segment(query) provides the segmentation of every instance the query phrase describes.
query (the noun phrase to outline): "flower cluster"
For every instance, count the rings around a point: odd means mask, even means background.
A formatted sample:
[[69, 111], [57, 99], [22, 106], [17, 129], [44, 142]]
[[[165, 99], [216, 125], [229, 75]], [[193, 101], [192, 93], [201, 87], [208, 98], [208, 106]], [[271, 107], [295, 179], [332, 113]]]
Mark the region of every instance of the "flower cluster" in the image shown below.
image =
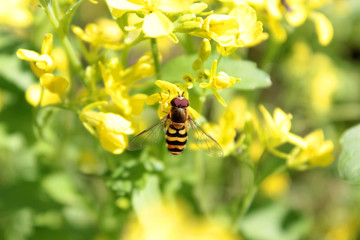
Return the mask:
[[40, 102], [41, 105], [45, 105], [59, 102], [60, 98], [65, 92], [68, 87], [69, 83], [68, 79], [64, 77], [60, 76], [55, 76], [53, 72], [55, 68], [55, 61], [52, 55], [53, 41], [53, 34], [46, 34], [42, 43], [41, 54], [31, 50], [21, 49], [17, 50], [17, 57], [23, 60], [29, 61], [32, 70], [36, 76], [40, 78], [40, 84], [44, 89], [44, 94], [37, 94], [33, 92], [42, 92], [41, 88], [37, 86], [30, 87], [27, 94], [27, 98], [32, 105], [37, 106]]
[[[278, 157], [286, 159], [288, 168], [292, 168], [302, 170], [314, 167], [325, 167], [332, 163], [334, 159], [333, 153], [334, 145], [331, 140], [324, 140], [324, 135], [322, 130], [316, 130], [310, 133], [303, 138], [291, 132], [291, 123], [292, 115], [286, 113], [279, 108], [275, 109], [272, 116], [264, 106], [260, 105], [259, 109], [262, 117], [256, 111], [249, 109], [245, 100], [240, 98], [233, 100], [228, 108], [221, 117], [218, 124], [205, 124], [204, 128], [210, 133], [218, 139], [226, 155], [239, 153], [240, 149], [248, 149], [250, 155], [253, 161], [257, 161], [260, 155], [252, 152], [252, 148], [256, 147], [258, 153], [259, 152], [266, 150]], [[295, 146], [290, 153], [285, 153], [277, 149], [287, 143]], [[257, 137], [261, 143], [262, 147], [258, 146]], [[256, 137], [251, 129], [255, 129]]]
[[[58, 28], [59, 23], [70, 27], [64, 19], [57, 19], [59, 14], [55, 13], [51, 3], [45, 4], [41, 3], [58, 34], [70, 61], [69, 68], [78, 75], [69, 77], [70, 70], [62, 70], [56, 64], [57, 60], [53, 51], [53, 34], [45, 35], [40, 53], [20, 48], [16, 53], [19, 58], [30, 62], [31, 69], [38, 78], [40, 84], [30, 87], [25, 96], [33, 106], [55, 104], [64, 108], [68, 107], [78, 113], [81, 121], [90, 132], [99, 139], [104, 149], [115, 154], [122, 153], [128, 144], [127, 136], [138, 131], [135, 116], [141, 115], [145, 102], [149, 105], [159, 103], [158, 114], [160, 119], [168, 114], [171, 108], [170, 101], [181, 94], [189, 100], [192, 95], [190, 91], [197, 91], [198, 103], [196, 109], [189, 107], [190, 116], [195, 119], [200, 117], [206, 94], [210, 91], [225, 108], [227, 104], [218, 91], [231, 89], [243, 79], [220, 69], [221, 59], [235, 53], [237, 49], [250, 47], [260, 43], [268, 38], [268, 33], [263, 32], [263, 25], [267, 25], [275, 36], [286, 30], [280, 28], [280, 20], [285, 19], [291, 26], [300, 26], [308, 16], [314, 20], [320, 32], [320, 42], [325, 45], [329, 43], [331, 36], [330, 24], [324, 16], [315, 10], [325, 3], [312, 4], [305, 1], [255, 1], [235, 1], [227, 0], [221, 1], [222, 8], [206, 12], [211, 4], [189, 0], [152, 0], [148, 1], [118, 0], [105, 0], [114, 19], [102, 19], [86, 25], [83, 29], [75, 25], [71, 26], [72, 32], [78, 38], [83, 62], [75, 54], [68, 38], [66, 29]], [[295, 166], [294, 162], [310, 162], [315, 153], [309, 147], [312, 137], [302, 138], [290, 132], [291, 122], [291, 115], [285, 113], [280, 109], [275, 109], [273, 117], [263, 106], [259, 107], [265, 121], [260, 121], [256, 114], [246, 111], [246, 104], [237, 98], [225, 111], [218, 124], [205, 124], [204, 128], [213, 133], [219, 141], [227, 154], [231, 154], [244, 144], [244, 138], [239, 138], [238, 133], [244, 130], [244, 121], [253, 122], [254, 131], [258, 131], [259, 139], [269, 151], [280, 156], [284, 156], [277, 148], [287, 142], [299, 147], [291, 153], [289, 165]], [[165, 36], [178, 43], [178, 34], [185, 34], [202, 38], [197, 57], [192, 64], [193, 75], [190, 68], [188, 74], [183, 75], [184, 83], [171, 83], [160, 77], [160, 61], [161, 57], [156, 45], [158, 39]], [[128, 52], [136, 45], [145, 40], [150, 40], [152, 45], [152, 53], [143, 53], [133, 65], [128, 64]], [[148, 96], [137, 89], [143, 87], [156, 84], [162, 91]], [[219, 57], [215, 60], [211, 40], [215, 43]], [[243, 107], [243, 112], [246, 116], [245, 121], [236, 109], [239, 105]], [[71, 84], [69, 79], [80, 79], [83, 85]], [[326, 142], [326, 159], [331, 163], [327, 154], [332, 147]], [[54, 71], [65, 72], [66, 77], [56, 75]], [[69, 14], [68, 19], [77, 5], [75, 3]], [[322, 138], [316, 135], [319, 142], [323, 142]], [[117, 52], [121, 52], [121, 58], [117, 56]], [[259, 22], [258, 18], [268, 20]], [[211, 58], [211, 67], [207, 62]], [[70, 92], [69, 87], [74, 87]], [[152, 78], [156, 74], [157, 79]]]

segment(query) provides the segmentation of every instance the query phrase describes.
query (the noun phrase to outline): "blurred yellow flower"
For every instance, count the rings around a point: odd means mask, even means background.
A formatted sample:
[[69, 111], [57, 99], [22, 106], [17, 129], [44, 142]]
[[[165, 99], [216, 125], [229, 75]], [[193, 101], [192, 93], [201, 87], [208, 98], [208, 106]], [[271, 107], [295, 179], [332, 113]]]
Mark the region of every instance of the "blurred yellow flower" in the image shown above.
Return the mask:
[[241, 4], [232, 10], [228, 15], [218, 14], [211, 14], [204, 20], [203, 27], [207, 36], [217, 42], [220, 46], [225, 47], [245, 47], [250, 45], [254, 45], [254, 41], [258, 43], [265, 38], [261, 37], [261, 35], [263, 30], [261, 21], [257, 21], [256, 13], [254, 9], [246, 4]]
[[119, 42], [122, 40], [123, 34], [119, 27], [114, 20], [104, 19], [98, 20], [96, 24], [94, 23], [87, 24], [84, 30], [76, 26], [72, 26], [72, 31], [82, 40], [91, 44], [95, 47], [104, 46], [105, 48], [116, 49], [120, 49], [123, 47], [123, 43]]
[[37, 77], [41, 77], [44, 73], [49, 73], [53, 71], [55, 67], [54, 61], [51, 55], [52, 48], [53, 44], [53, 35], [51, 34], [45, 34], [41, 50], [41, 54], [31, 50], [22, 49], [18, 49], [16, 55], [17, 53], [17, 57], [23, 60], [30, 61], [31, 67], [34, 73]]
[[142, 0], [137, 1], [133, 0], [107, 0], [108, 5], [111, 7], [111, 12], [114, 17], [121, 17], [124, 13], [129, 12], [134, 12], [145, 15], [142, 26], [142, 30], [146, 36], [154, 38], [171, 34], [174, 28], [173, 24], [166, 14], [170, 13], [171, 14], [184, 12], [190, 9], [190, 7], [194, 0], [187, 0], [183, 1], [179, 0], [152, 0], [148, 1]]
[[228, 227], [221, 222], [213, 220], [197, 217], [190, 213], [188, 209], [182, 205], [178, 204], [161, 203], [155, 204], [153, 203], [142, 209], [138, 214], [137, 219], [132, 219], [128, 222], [120, 239], [125, 240], [204, 240], [234, 240], [239, 239], [231, 231]]
[[33, 22], [33, 18], [32, 14], [29, 9], [33, 3], [32, 2], [31, 0], [8, 0], [10, 1], [2, 0], [4, 1], [0, 1], [0, 23], [9, 25], [13, 27], [15, 27], [22, 28], [27, 27]]
[[262, 182], [260, 186], [260, 190], [266, 195], [271, 198], [277, 198], [284, 195], [288, 190], [289, 188], [289, 181], [290, 181], [289, 177], [287, 173], [282, 173], [278, 174], [274, 174], [269, 176]]
[[263, 105], [260, 105], [260, 110], [264, 118], [265, 122], [264, 132], [260, 133], [260, 135], [269, 149], [272, 150], [278, 146], [282, 145], [283, 143], [288, 142], [298, 146], [305, 146], [304, 140], [298, 136], [290, 132], [292, 115], [291, 114], [287, 114], [282, 110], [279, 107], [274, 110], [273, 116], [269, 113]]
[[241, 146], [241, 139], [236, 135], [244, 129], [245, 123], [247, 121], [251, 118], [250, 113], [248, 112], [246, 99], [241, 97], [235, 97], [230, 103], [228, 107], [225, 111], [221, 116], [218, 124], [206, 123], [202, 125], [203, 129], [216, 139], [221, 146], [223, 150], [225, 156], [226, 156], [237, 150], [235, 149]]
[[52, 93], [46, 89], [44, 88], [39, 84], [33, 84], [26, 90], [25, 97], [28, 103], [35, 107], [39, 105], [41, 98], [41, 102], [40, 106], [44, 106], [52, 104], [56, 104], [61, 102], [61, 99], [58, 94]]
[[221, 97], [217, 91], [226, 88], [230, 87], [240, 80], [239, 78], [235, 78], [230, 76], [226, 73], [221, 71], [221, 72], [216, 73], [217, 69], [217, 65], [218, 61], [216, 60], [215, 59], [212, 65], [210, 75], [209, 82], [207, 83], [203, 82], [198, 85], [202, 88], [210, 88], [217, 99], [223, 106], [227, 106], [225, 100]]
[[104, 149], [114, 154], [121, 154], [127, 146], [128, 142], [128, 139], [126, 135], [131, 134], [134, 132], [131, 126], [131, 122], [127, 120], [121, 116], [113, 113], [109, 113], [99, 112], [92, 110], [93, 106], [99, 103], [92, 103], [91, 105], [87, 106], [83, 109], [79, 115], [79, 117], [85, 127], [89, 132], [98, 137], [101, 144]]
[[[180, 95], [184, 94], [185, 98], [189, 99], [189, 96], [187, 90], [187, 86], [189, 85], [184, 84], [180, 84], [176, 85], [166, 81], [161, 80], [157, 80], [155, 83], [158, 87], [162, 89], [162, 92], [150, 95], [146, 100], [147, 105], [152, 105], [158, 102], [159, 102], [159, 107], [158, 112], [159, 118], [163, 118], [164, 117], [169, 113], [171, 108], [171, 104], [170, 103], [172, 99], [179, 96]], [[191, 107], [189, 105], [188, 109], [190, 114], [192, 118], [196, 119], [200, 117], [200, 114], [195, 110]]]
[[311, 101], [306, 105], [310, 105], [315, 116], [326, 116], [331, 110], [335, 93], [338, 88], [339, 84], [338, 68], [330, 57], [322, 53], [316, 53], [312, 52], [310, 46], [303, 42], [299, 42], [294, 45], [292, 55], [285, 63], [284, 70], [285, 68], [284, 74], [292, 80], [294, 89], [302, 88], [300, 92], [304, 94], [298, 97]]
[[303, 170], [314, 167], [325, 167], [329, 165], [333, 162], [334, 158], [333, 152], [334, 148], [334, 143], [330, 140], [324, 140], [324, 135], [322, 130], [316, 130], [305, 136], [304, 140], [306, 145], [302, 148], [298, 147], [293, 150], [287, 159], [287, 163], [288, 167]]
[[340, 221], [338, 218], [336, 221], [337, 223], [328, 230], [324, 238], [324, 240], [353, 240], [357, 238], [358, 232], [358, 220], [357, 218], [353, 219], [343, 219], [342, 220], [343, 216]]
[[322, 14], [316, 11], [315, 10], [321, 7], [330, 0], [311, 1], [301, 0], [264, 0], [264, 6], [268, 13], [270, 20], [271, 24], [269, 24], [270, 28], [274, 35], [280, 41], [284, 41], [286, 38], [286, 32], [280, 24], [281, 19], [285, 19], [292, 26], [297, 27], [301, 25], [305, 22], [308, 17], [314, 21], [316, 30], [318, 37], [319, 43], [324, 46], [328, 45], [332, 39], [333, 35], [333, 28], [331, 22]]

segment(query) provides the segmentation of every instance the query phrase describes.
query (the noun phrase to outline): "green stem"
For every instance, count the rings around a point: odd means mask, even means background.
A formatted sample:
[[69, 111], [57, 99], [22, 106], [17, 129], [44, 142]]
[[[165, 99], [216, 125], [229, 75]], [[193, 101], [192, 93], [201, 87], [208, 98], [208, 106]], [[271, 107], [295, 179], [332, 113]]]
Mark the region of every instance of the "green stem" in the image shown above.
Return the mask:
[[142, 34], [140, 34], [134, 41], [128, 44], [126, 44], [122, 50], [121, 63], [124, 69], [127, 67], [127, 62], [129, 50], [134, 46], [138, 44], [139, 43], [144, 40], [144, 35]]
[[235, 230], [237, 229], [237, 225], [238, 223], [246, 213], [250, 207], [258, 190], [258, 186], [254, 184], [252, 187], [250, 187], [247, 193], [242, 200], [241, 203], [240, 207], [237, 212], [234, 218], [233, 219], [232, 226], [233, 224], [233, 229]]
[[281, 43], [277, 41], [273, 38], [270, 38], [268, 42], [268, 46], [267, 46], [264, 58], [260, 65], [260, 68], [268, 72], [271, 70], [273, 61], [276, 57], [281, 49], [282, 43]]
[[[44, 4], [43, 6], [47, 15], [61, 41], [68, 56], [71, 64], [76, 71], [81, 74], [82, 72], [82, 66], [80, 61], [76, 55], [74, 50], [67, 35], [65, 33], [60, 23], [56, 17], [56, 16], [50, 2], [49, 4]], [[82, 76], [81, 79], [83, 81]]]
[[154, 62], [156, 73], [156, 77], [158, 80], [161, 79], [160, 67], [159, 52], [158, 53], [157, 39], [155, 38], [150, 38], [151, 42], [151, 47], [154, 60]]
[[223, 56], [220, 54], [218, 58], [218, 60], [217, 64], [219, 65], [220, 62]]
[[35, 133], [36, 136], [41, 139], [43, 137], [42, 132], [42, 130], [37, 118], [38, 113], [41, 108], [41, 104], [43, 99], [44, 94], [44, 90], [45, 91], [43, 87], [41, 87], [39, 99], [39, 101], [37, 105], [34, 110], [33, 115], [33, 121]]

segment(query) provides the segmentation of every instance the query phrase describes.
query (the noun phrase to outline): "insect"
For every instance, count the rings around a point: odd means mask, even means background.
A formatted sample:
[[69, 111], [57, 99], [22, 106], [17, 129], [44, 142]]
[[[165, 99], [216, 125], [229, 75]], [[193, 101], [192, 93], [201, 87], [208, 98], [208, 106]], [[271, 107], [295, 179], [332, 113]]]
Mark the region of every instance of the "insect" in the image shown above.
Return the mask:
[[189, 102], [183, 95], [179, 95], [171, 100], [171, 109], [169, 113], [157, 123], [148, 129], [135, 136], [129, 143], [127, 149], [131, 151], [139, 150], [147, 145], [155, 143], [163, 136], [165, 130], [166, 145], [169, 152], [174, 155], [180, 155], [183, 151], [185, 149], [188, 138], [188, 132], [190, 140], [194, 142], [200, 149], [205, 151], [211, 155], [221, 157], [224, 155], [221, 147], [217, 141], [203, 130], [194, 120], [189, 114], [188, 108]]

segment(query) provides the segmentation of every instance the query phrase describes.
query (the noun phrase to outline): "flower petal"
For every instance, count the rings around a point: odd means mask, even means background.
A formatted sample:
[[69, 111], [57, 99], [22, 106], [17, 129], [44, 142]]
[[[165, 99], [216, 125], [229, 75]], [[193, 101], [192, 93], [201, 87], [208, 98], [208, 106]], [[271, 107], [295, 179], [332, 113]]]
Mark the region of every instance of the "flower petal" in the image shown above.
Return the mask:
[[123, 0], [106, 0], [107, 4], [113, 8], [120, 10], [131, 11], [137, 11], [145, 7], [144, 6], [139, 3], [134, 3], [129, 1]]
[[193, 2], [193, 0], [160, 0], [159, 7], [158, 7], [161, 11], [166, 12], [174, 13], [181, 12], [188, 10], [189, 10]]
[[170, 96], [174, 95], [178, 96], [177, 95], [181, 93], [181, 90], [175, 85], [169, 82], [161, 80], [158, 80], [154, 83], [159, 87], [163, 90], [163, 91], [167, 93], [170, 92]]
[[53, 74], [49, 73], [44, 73], [40, 78], [40, 82], [42, 86], [51, 92], [54, 93], [61, 95], [63, 93], [64, 93], [69, 84], [69, 82], [66, 78], [59, 76], [54, 76]]
[[56, 94], [54, 94], [41, 87], [40, 84], [36, 84], [32, 85], [27, 89], [25, 97], [28, 103], [35, 107], [37, 107], [39, 103], [41, 97], [41, 106], [45, 106], [51, 104], [56, 104], [61, 102], [61, 101], [60, 97]]
[[111, 132], [106, 132], [100, 131], [99, 134], [99, 140], [103, 148], [108, 151], [114, 154], [120, 154], [123, 152], [127, 145], [128, 141], [127, 137], [123, 134], [115, 134]]
[[23, 59], [21, 60], [32, 61], [37, 61], [39, 59], [40, 55], [40, 54], [34, 51], [23, 49], [18, 49], [16, 53], [18, 58]]
[[102, 121], [98, 127], [98, 132], [102, 131], [111, 132], [118, 134], [123, 133], [127, 134], [131, 134], [133, 133], [133, 129], [131, 127], [131, 122], [130, 122], [121, 116], [116, 114], [110, 113], [98, 113], [101, 114]]
[[41, 53], [44, 54], [50, 55], [51, 53], [51, 52], [53, 45], [53, 35], [51, 34], [45, 34], [44, 39], [42, 43]]
[[300, 4], [293, 4], [295, 5], [291, 5], [291, 7], [292, 11], [288, 12], [287, 11], [286, 18], [287, 20], [292, 26], [297, 27], [303, 24], [305, 21], [307, 17], [307, 11], [304, 5]]
[[318, 36], [319, 43], [324, 46], [328, 45], [332, 39], [333, 37], [333, 28], [331, 23], [326, 17], [326, 16], [321, 13], [317, 12], [312, 12], [311, 17], [315, 24], [316, 31]]
[[145, 16], [143, 26], [143, 31], [146, 36], [156, 38], [154, 37], [158, 37], [170, 34], [173, 30], [173, 28], [174, 28], [172, 23], [162, 12], [158, 11], [155, 11]]

